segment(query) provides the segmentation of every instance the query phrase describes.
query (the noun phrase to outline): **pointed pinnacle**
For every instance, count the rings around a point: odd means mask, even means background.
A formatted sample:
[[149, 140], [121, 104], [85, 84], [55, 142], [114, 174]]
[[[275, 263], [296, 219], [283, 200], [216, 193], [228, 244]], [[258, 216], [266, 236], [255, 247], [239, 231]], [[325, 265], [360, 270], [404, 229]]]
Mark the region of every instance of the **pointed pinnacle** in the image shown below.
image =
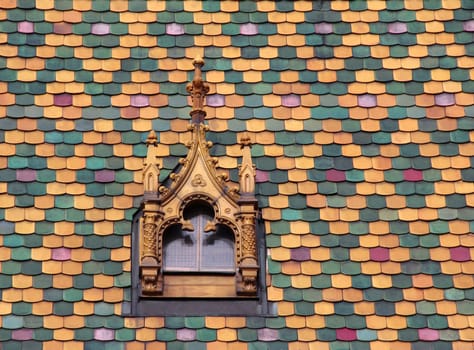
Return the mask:
[[157, 143], [157, 138], [156, 134], [154, 130], [151, 130], [147, 137], [146, 142], [147, 145], [152, 145], [150, 144], [156, 145]]

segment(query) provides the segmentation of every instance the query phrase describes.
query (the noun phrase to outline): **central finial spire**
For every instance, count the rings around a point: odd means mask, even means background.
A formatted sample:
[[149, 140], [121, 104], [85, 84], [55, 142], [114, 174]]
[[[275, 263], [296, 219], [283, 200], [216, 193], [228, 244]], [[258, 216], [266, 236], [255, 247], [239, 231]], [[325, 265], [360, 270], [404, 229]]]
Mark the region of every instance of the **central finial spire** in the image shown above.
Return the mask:
[[195, 68], [194, 73], [194, 77], [191, 83], [187, 84], [187, 91], [191, 94], [192, 102], [192, 109], [190, 115], [194, 124], [199, 124], [203, 122], [207, 112], [204, 111], [204, 102], [206, 94], [209, 92], [209, 85], [202, 80], [202, 71], [201, 69], [204, 64], [204, 60], [199, 55], [194, 59], [193, 64]]

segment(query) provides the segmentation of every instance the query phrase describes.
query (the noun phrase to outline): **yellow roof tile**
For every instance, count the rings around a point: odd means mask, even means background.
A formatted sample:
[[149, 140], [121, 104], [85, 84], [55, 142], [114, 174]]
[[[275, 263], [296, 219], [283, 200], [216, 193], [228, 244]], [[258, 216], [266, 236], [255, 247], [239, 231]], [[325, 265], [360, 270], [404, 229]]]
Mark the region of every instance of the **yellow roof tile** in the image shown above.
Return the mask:
[[340, 211], [340, 219], [344, 221], [351, 222], [358, 221], [359, 219], [359, 211], [357, 210], [347, 209]]
[[300, 263], [295, 261], [290, 261], [292, 260], [285, 262], [284, 261], [281, 265], [282, 271], [284, 274], [291, 275], [296, 275], [301, 273]]
[[212, 15], [211, 13], [203, 12], [197, 12], [193, 17], [195, 23], [198, 24], [208, 24], [212, 22]]
[[381, 329], [383, 330], [379, 330], [377, 333], [378, 340], [382, 342], [387, 341], [394, 341], [398, 339], [398, 334], [397, 330], [391, 329]]
[[[471, 277], [474, 273], [474, 262], [472, 261], [468, 261], [470, 262], [464, 262], [461, 267], [462, 267], [462, 273], [466, 274], [467, 275], [471, 275]], [[472, 256], [472, 253], [471, 254]]]
[[[401, 268], [400, 264], [393, 262], [387, 261], [389, 262], [385, 262], [381, 263], [381, 270], [383, 274], [392, 275], [401, 273]], [[389, 281], [383, 281], [389, 283], [391, 286], [391, 280]]]
[[[61, 289], [72, 288], [73, 286], [73, 277], [68, 275], [60, 274], [55, 274], [53, 277], [53, 287], [56, 288]], [[60, 266], [62, 271], [62, 265], [65, 263], [60, 263], [56, 262], [56, 264]], [[82, 266], [79, 266], [79, 269], [82, 270]]]
[[461, 315], [457, 315], [448, 316], [447, 318], [448, 320], [448, 324], [450, 328], [459, 329], [463, 329], [469, 327], [469, 324], [468, 317], [464, 315]]
[[356, 195], [355, 196], [347, 197], [346, 200], [347, 207], [353, 209], [359, 209], [366, 208], [366, 200], [364, 196]]
[[[399, 302], [395, 303], [395, 308], [397, 316], [398, 315], [404, 315], [404, 316], [417, 314], [416, 313], [416, 304], [410, 301], [404, 300]], [[414, 290], [417, 291], [419, 290]]]
[[217, 12], [211, 14], [212, 22], [216, 23], [225, 24], [231, 22], [231, 17], [229, 13]]
[[[288, 35], [296, 33], [296, 26], [293, 21], [288, 21], [286, 22], [282, 22], [277, 24], [277, 32], [280, 34]], [[304, 14], [292, 13], [296, 16], [303, 17], [304, 19]], [[292, 22], [294, 23], [289, 23]]]
[[358, 302], [364, 299], [363, 291], [358, 289], [351, 288], [347, 288], [343, 290], [343, 300], [351, 302]]
[[[379, 21], [379, 17], [378, 12], [374, 11], [363, 11], [361, 12], [360, 13], [360, 18], [362, 22], [375, 22]], [[369, 7], [368, 7], [369, 9], [371, 8]]]
[[51, 253], [50, 249], [41, 247], [36, 247], [38, 248], [32, 248], [31, 253], [31, 257], [33, 260], [40, 261], [45, 261], [50, 259], [51, 257]]
[[436, 301], [443, 300], [444, 298], [444, 290], [436, 288], [427, 288], [429, 289], [424, 289], [423, 292], [424, 298], [429, 301]]
[[471, 275], [467, 275], [461, 274], [463, 275], [457, 275], [453, 276], [453, 280], [454, 286], [455, 288], [468, 289], [474, 288], [474, 277]]
[[225, 318], [223, 317], [206, 317], [205, 322], [207, 328], [216, 329], [221, 329], [225, 327]]
[[[288, 171], [288, 177], [289, 181], [294, 182], [300, 182], [304, 181], [307, 177], [306, 171], [303, 169], [291, 169], [294, 165], [288, 163], [294, 163], [292, 162], [286, 162], [285, 165], [290, 167], [291, 170]], [[281, 169], [287, 169], [289, 168], [284, 166], [282, 167], [278, 166], [283, 162], [277, 162], [277, 166]]]
[[77, 275], [82, 273], [82, 264], [77, 262], [71, 261], [65, 261], [61, 263], [62, 267], [62, 272], [67, 275]]
[[[302, 342], [307, 341], [312, 341], [316, 340], [316, 332], [313, 330], [315, 329], [305, 328], [301, 328], [297, 330], [298, 338], [298, 340]], [[299, 348], [303, 350], [300, 346]]]
[[68, 36], [64, 36], [64, 45], [72, 47], [78, 47], [82, 45], [82, 37], [78, 35], [66, 35]]
[[[322, 208], [326, 206], [325, 197], [325, 196], [317, 194], [310, 194], [312, 195], [308, 195], [306, 201], [308, 206], [314, 208]], [[316, 190], [316, 186], [314, 186], [314, 190]], [[310, 193], [314, 193], [312, 190]]]
[[32, 287], [33, 281], [32, 276], [29, 276], [21, 274], [17, 274], [12, 276], [12, 286], [15, 288], [21, 289], [28, 288]]
[[330, 259], [330, 253], [329, 248], [325, 247], [317, 247], [311, 249], [311, 259], [315, 261], [326, 261]]
[[0, 315], [6, 315], [11, 314], [12, 310], [12, 304], [10, 303], [6, 303], [2, 301], [0, 301]]
[[[325, 324], [325, 321], [323, 316], [319, 315], [312, 315], [310, 316], [306, 316], [306, 326], [315, 329], [324, 328]], [[319, 347], [317, 348], [319, 349], [323, 349], [325, 348]], [[329, 348], [326, 349], [329, 350]]]
[[[227, 36], [214, 36], [209, 38], [212, 40], [212, 45], [216, 46], [217, 47], [226, 47], [231, 45], [231, 38]], [[197, 44], [198, 42], [196, 38], [195, 42], [197, 46]], [[205, 37], [203, 36], [198, 36], [201, 37]]]
[[328, 288], [323, 290], [323, 300], [335, 302], [342, 301], [343, 299], [343, 294], [341, 289], [332, 288]]
[[310, 288], [312, 284], [311, 277], [312, 276], [302, 275], [296, 275], [291, 277], [292, 285], [295, 288]]
[[278, 301], [283, 300], [283, 290], [278, 288], [272, 287], [274, 286], [269, 286], [267, 289], [268, 296], [268, 300], [273, 301]]
[[291, 259], [291, 253], [289, 249], [281, 247], [277, 247], [275, 248], [271, 248], [270, 253], [271, 258], [277, 261], [287, 261]]
[[311, 261], [303, 261], [305, 262], [301, 262], [301, 272], [306, 275], [310, 276], [316, 274], [321, 273], [321, 265], [319, 262]]
[[64, 329], [58, 329], [54, 330], [54, 335], [53, 333], [54, 339], [62, 341], [73, 340], [74, 338], [74, 331], [72, 330], [66, 329], [62, 328]]
[[[113, 74], [112, 72], [102, 71], [97, 71], [93, 73], [94, 79], [94, 80], [99, 83], [103, 83], [112, 82], [113, 78]], [[112, 102], [114, 99], [115, 96], [112, 96]], [[121, 106], [123, 105], [122, 103]]]
[[[347, 46], [338, 46], [333, 48], [334, 57], [341, 58], [339, 59], [351, 57], [352, 55], [352, 48]], [[382, 57], [386, 57], [385, 55]], [[327, 60], [328, 62], [330, 61], [328, 60]]]
[[291, 44], [295, 46], [296, 46], [297, 57], [308, 59], [314, 57], [314, 49], [311, 47], [304, 46], [304, 42], [303, 41], [305, 40], [304, 36], [300, 35], [293, 35], [291, 40]]
[[42, 300], [37, 302], [32, 305], [32, 310], [33, 314], [38, 315], [49, 315], [53, 313], [53, 303], [49, 301], [42, 301]]
[[7, 194], [1, 194], [0, 197], [0, 208], [9, 208], [14, 206], [15, 204], [15, 197]]
[[375, 315], [368, 315], [366, 318], [366, 323], [368, 328], [371, 329], [385, 329], [386, 327], [386, 317]]
[[147, 328], [140, 328], [136, 330], [136, 339], [140, 341], [151, 341], [156, 339], [156, 330]]
[[331, 279], [332, 285], [334, 288], [342, 288], [340, 289], [350, 288], [352, 283], [352, 279], [351, 276], [347, 275], [339, 274], [335, 274], [337, 275], [331, 275]]
[[165, 317], [147, 317], [145, 318], [144, 319], [144, 326], [148, 328], [159, 328], [163, 327], [165, 323], [164, 318]]
[[373, 303], [371, 302], [366, 301], [362, 301], [354, 304], [354, 310], [356, 314], [361, 315], [371, 315], [375, 313], [375, 307]]
[[334, 314], [334, 304], [328, 302], [322, 301], [320, 302], [316, 302], [314, 305], [314, 307], [316, 314], [321, 315], [329, 315]]

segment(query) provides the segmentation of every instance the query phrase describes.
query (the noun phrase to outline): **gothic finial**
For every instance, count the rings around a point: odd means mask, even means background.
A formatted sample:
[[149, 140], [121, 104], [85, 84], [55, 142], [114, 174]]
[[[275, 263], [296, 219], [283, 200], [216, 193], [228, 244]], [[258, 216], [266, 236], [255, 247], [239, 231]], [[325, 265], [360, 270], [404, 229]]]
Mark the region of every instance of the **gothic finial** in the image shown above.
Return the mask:
[[146, 140], [147, 148], [147, 156], [144, 162], [143, 176], [144, 188], [145, 193], [157, 193], [159, 185], [158, 180], [160, 171], [158, 162], [157, 157], [157, 137], [155, 131], [151, 130]]
[[256, 177], [255, 167], [252, 162], [250, 147], [251, 149], [251, 141], [249, 135], [245, 132], [240, 139], [241, 148], [243, 149], [242, 156], [242, 162], [239, 168], [240, 186], [240, 191], [243, 197], [253, 197], [255, 189], [255, 175]]
[[146, 140], [146, 144], [149, 145], [156, 145], [157, 143], [157, 138], [156, 134], [154, 130], [151, 130]]
[[244, 132], [240, 139], [241, 148], [244, 148], [246, 146], [250, 146], [251, 144], [251, 140], [247, 132]]
[[190, 113], [193, 123], [202, 123], [207, 113], [203, 110], [204, 106], [204, 100], [206, 95], [209, 91], [209, 85], [202, 80], [202, 71], [201, 69], [204, 64], [204, 60], [198, 55], [193, 62], [194, 67], [195, 67], [193, 80], [186, 87], [187, 91], [191, 94], [192, 102], [192, 109]]

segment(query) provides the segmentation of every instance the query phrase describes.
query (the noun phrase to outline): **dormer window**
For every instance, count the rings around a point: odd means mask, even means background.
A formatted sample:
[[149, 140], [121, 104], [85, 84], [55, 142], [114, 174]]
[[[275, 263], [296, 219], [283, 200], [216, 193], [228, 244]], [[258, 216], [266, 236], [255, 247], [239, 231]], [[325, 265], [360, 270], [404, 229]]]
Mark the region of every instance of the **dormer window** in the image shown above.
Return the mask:
[[[260, 264], [257, 249], [257, 201], [255, 197], [255, 169], [251, 159], [249, 138], [241, 138], [242, 161], [239, 167], [239, 186], [234, 188], [228, 183], [226, 177], [218, 174], [216, 168], [218, 160], [210, 156], [209, 151], [213, 144], [204, 138], [209, 127], [204, 124], [206, 113], [203, 107], [205, 97], [210, 88], [202, 79], [201, 67], [205, 64], [202, 59], [194, 59], [194, 78], [187, 88], [192, 98], [191, 123], [189, 127], [192, 137], [186, 145], [189, 149], [187, 156], [180, 160], [178, 169], [163, 182], [159, 184], [160, 165], [157, 156], [157, 137], [152, 130], [147, 140], [148, 150], [143, 172], [144, 198], [140, 217], [137, 221], [138, 234], [134, 241], [139, 246], [137, 274], [137, 300], [145, 301], [147, 306], [154, 301], [175, 299], [184, 300], [218, 298], [257, 301], [260, 289], [259, 276]], [[245, 304], [237, 302], [231, 305], [236, 313], [241, 313]], [[256, 309], [256, 304], [247, 304], [249, 310]], [[143, 305], [141, 313], [148, 313]]]

